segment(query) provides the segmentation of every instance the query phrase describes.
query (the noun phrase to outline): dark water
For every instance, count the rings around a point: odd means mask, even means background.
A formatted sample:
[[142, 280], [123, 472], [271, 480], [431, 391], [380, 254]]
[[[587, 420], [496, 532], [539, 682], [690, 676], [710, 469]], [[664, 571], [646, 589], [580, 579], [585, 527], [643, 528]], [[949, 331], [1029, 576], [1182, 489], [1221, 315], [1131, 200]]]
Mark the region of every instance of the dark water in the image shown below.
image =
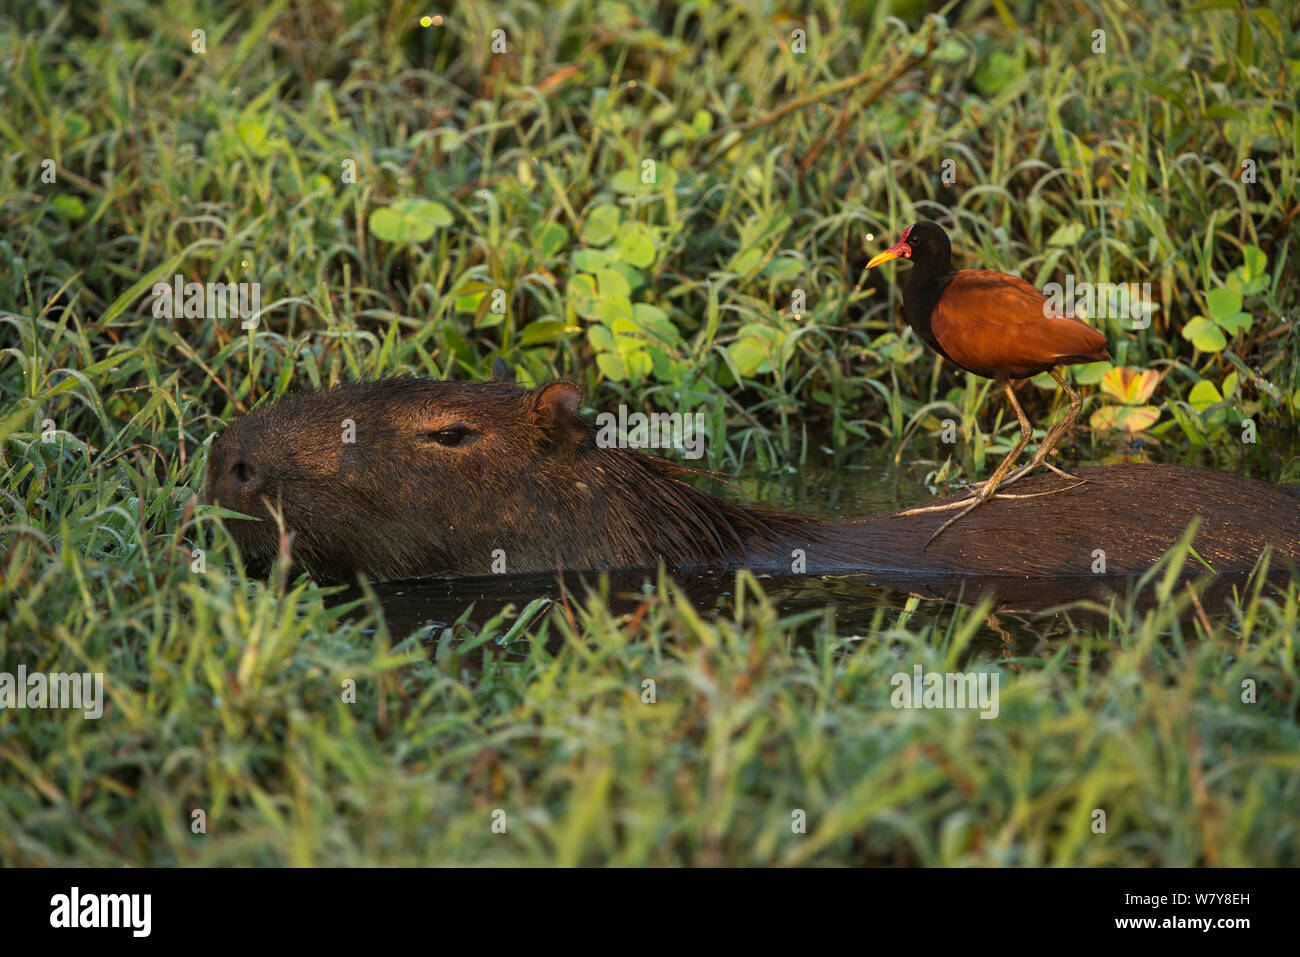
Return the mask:
[[[912, 623], [949, 624], [959, 605], [971, 605], [986, 594], [993, 596], [993, 611], [976, 644], [1002, 645], [1005, 653], [1070, 633], [1082, 622], [1104, 620], [1111, 605], [1133, 599], [1140, 608], [1156, 601], [1151, 589], [1136, 591], [1136, 581], [1120, 576], [1080, 576], [1050, 580], [1006, 578], [910, 575], [903, 578], [861, 576], [761, 578], [765, 592], [784, 617], [808, 613], [807, 631], [813, 629], [829, 607], [839, 634], [867, 633], [907, 615]], [[522, 575], [405, 581], [372, 586], [383, 607], [393, 637], [414, 635], [431, 642], [443, 641], [449, 630], [466, 637], [511, 606], [518, 611], [540, 599], [536, 611], [551, 602], [584, 605], [594, 596], [617, 615], [632, 617], [656, 590], [657, 572], [650, 570], [608, 574]], [[728, 487], [714, 483], [708, 490], [733, 500], [789, 508], [820, 518], [849, 518], [892, 511], [929, 500], [936, 491], [926, 486], [926, 476], [938, 463], [925, 457], [948, 450], [914, 442], [901, 465], [886, 451], [869, 451], [836, 457], [813, 449], [807, 469], [785, 468], [775, 471], [747, 468]], [[1211, 467], [1285, 484], [1295, 481], [1296, 441], [1226, 450], [1131, 449], [1077, 464], [1114, 464], [1120, 461], [1151, 461]], [[735, 573], [719, 571], [674, 579], [705, 614], [729, 614], [736, 585]], [[1201, 609], [1208, 615], [1220, 614], [1247, 584], [1246, 577], [1223, 576], [1198, 583]], [[351, 588], [335, 600], [357, 600], [361, 592]]]

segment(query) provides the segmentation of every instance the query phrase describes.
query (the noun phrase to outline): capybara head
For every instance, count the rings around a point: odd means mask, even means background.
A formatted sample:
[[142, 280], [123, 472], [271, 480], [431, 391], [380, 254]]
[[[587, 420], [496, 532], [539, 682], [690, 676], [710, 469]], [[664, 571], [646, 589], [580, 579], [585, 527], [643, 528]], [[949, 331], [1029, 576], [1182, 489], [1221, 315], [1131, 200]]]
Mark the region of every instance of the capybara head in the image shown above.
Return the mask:
[[261, 520], [227, 519], [227, 525], [252, 569], [262, 571], [279, 550], [278, 514], [293, 537], [292, 554], [318, 581], [346, 581], [360, 572], [375, 581], [452, 572], [489, 574], [505, 563], [509, 572], [551, 570], [561, 542], [583, 534], [557, 515], [575, 514], [592, 495], [574, 463], [576, 449], [589, 440], [589, 427], [579, 414], [581, 393], [577, 385], [559, 380], [530, 391], [505, 381], [477, 383], [400, 378], [298, 395], [258, 409], [231, 424], [212, 444], [206, 478], [206, 499]]

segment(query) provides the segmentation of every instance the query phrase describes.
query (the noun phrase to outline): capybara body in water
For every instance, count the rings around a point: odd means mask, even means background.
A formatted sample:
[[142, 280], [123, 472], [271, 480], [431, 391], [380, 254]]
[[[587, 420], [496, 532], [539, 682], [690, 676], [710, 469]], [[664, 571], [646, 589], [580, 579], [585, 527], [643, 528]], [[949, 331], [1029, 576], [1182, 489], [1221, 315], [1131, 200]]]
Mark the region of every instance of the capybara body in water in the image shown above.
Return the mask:
[[[660, 456], [597, 445], [595, 431], [579, 414], [581, 392], [562, 380], [530, 391], [505, 381], [477, 383], [400, 378], [287, 397], [235, 421], [212, 445], [207, 474], [207, 499], [264, 521], [227, 520], [228, 526], [250, 564], [259, 568], [278, 553], [280, 536], [273, 508], [293, 535], [292, 555], [317, 581], [384, 580], [430, 576], [621, 568], [747, 567], [772, 573], [901, 572], [1046, 577], [1094, 572], [1102, 555], [1108, 574], [1137, 574], [1150, 568], [1199, 516], [1195, 550], [1216, 571], [1247, 571], [1270, 544], [1284, 561], [1300, 561], [1300, 498], [1264, 482], [1220, 472], [1180, 466], [1124, 465], [1077, 470], [1086, 483], [1051, 496], [992, 500], [925, 549], [928, 538], [951, 512], [830, 521], [735, 504], [687, 485], [687, 470]], [[1046, 474], [1026, 478], [1015, 490], [1019, 496], [1061, 488], [1066, 479]]]

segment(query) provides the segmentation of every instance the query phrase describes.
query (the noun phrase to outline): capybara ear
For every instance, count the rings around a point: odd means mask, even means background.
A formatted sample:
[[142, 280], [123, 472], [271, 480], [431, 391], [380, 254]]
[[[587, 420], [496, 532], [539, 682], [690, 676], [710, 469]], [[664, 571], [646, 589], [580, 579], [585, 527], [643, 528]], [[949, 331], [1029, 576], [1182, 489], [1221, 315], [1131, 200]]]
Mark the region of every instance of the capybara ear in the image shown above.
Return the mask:
[[512, 384], [516, 381], [514, 372], [507, 364], [504, 359], [499, 358], [494, 361], [492, 373], [491, 381]]
[[582, 396], [581, 389], [574, 383], [563, 380], [556, 380], [543, 385], [530, 394], [528, 399], [529, 409], [535, 421], [554, 445], [569, 448], [575, 447], [587, 436], [588, 426], [579, 413]]

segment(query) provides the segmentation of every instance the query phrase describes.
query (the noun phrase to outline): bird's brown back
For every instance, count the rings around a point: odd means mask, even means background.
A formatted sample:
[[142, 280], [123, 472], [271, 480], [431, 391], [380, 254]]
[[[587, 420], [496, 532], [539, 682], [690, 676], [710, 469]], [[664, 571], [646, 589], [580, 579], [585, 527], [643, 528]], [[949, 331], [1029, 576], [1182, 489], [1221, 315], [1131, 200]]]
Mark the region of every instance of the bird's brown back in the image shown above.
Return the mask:
[[1026, 378], [1056, 366], [1110, 359], [1105, 338], [1099, 331], [1068, 315], [1050, 315], [1049, 299], [1024, 279], [991, 270], [960, 270], [948, 284], [932, 312], [932, 332], [950, 359], [967, 371], [990, 378]]

